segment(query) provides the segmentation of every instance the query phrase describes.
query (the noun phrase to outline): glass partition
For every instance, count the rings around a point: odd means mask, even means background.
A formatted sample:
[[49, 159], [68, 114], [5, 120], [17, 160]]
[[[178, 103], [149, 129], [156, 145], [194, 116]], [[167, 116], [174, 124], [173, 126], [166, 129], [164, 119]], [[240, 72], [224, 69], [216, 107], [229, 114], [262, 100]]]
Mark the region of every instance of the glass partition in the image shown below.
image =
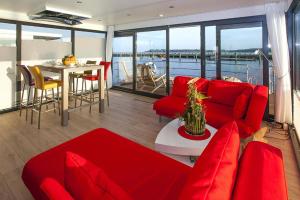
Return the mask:
[[82, 31], [75, 31], [75, 55], [80, 63], [86, 63], [87, 60], [97, 61], [97, 63], [100, 63], [100, 61], [105, 60], [105, 41], [106, 43], [105, 34], [103, 33], [92, 32]]
[[72, 53], [71, 32], [70, 30], [58, 29], [49, 28], [32, 26], [22, 26], [22, 64], [29, 65], [43, 64], [49, 62], [60, 62], [63, 57]]
[[137, 37], [136, 45], [137, 49], [136, 66], [136, 90], [148, 93], [156, 94], [161, 95], [166, 95], [166, 30], [158, 30], [160, 31], [138, 32]]
[[16, 48], [16, 25], [4, 23], [0, 23], [0, 77], [1, 81], [0, 88], [1, 95], [0, 96], [0, 110], [8, 109], [14, 107], [16, 104]]

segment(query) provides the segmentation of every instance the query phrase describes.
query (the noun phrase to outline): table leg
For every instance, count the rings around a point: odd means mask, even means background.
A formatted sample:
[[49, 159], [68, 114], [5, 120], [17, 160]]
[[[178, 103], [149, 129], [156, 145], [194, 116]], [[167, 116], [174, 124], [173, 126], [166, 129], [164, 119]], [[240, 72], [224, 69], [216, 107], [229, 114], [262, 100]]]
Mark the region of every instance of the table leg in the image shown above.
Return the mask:
[[100, 74], [98, 81], [99, 95], [99, 112], [102, 113], [104, 112], [104, 67], [102, 67], [99, 72]]
[[62, 89], [61, 94], [62, 98], [61, 103], [61, 125], [63, 126], [67, 126], [68, 124], [68, 103], [69, 85], [69, 73], [64, 70], [63, 70], [61, 75], [62, 81]]

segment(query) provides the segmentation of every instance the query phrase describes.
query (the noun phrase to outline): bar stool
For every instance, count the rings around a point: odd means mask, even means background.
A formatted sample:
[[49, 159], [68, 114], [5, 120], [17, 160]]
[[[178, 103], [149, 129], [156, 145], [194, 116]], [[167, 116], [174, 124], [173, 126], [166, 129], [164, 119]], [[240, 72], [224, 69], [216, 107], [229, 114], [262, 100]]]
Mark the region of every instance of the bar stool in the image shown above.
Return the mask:
[[[31, 90], [32, 88], [35, 84], [31, 74], [27, 67], [24, 65], [17, 65], [17, 68], [20, 72], [23, 77], [24, 82], [23, 87], [21, 91], [21, 98], [19, 104], [20, 116], [22, 116], [22, 111], [24, 106], [26, 109], [26, 122], [28, 118], [28, 109], [30, 104], [30, 100]], [[24, 92], [26, 87], [28, 88], [27, 93], [27, 99], [26, 103], [27, 104], [23, 103], [24, 96]], [[44, 77], [44, 80], [47, 81], [52, 80], [52, 78], [48, 77]]]
[[[57, 101], [58, 105], [59, 113], [60, 113], [59, 93], [59, 87], [63, 86], [62, 85], [62, 82], [59, 80], [50, 80], [46, 81], [45, 82], [44, 77], [39, 68], [40, 67], [35, 66], [33, 67], [29, 67], [29, 69], [34, 78], [35, 82], [34, 89], [35, 87], [34, 94], [33, 103], [32, 107], [31, 116], [31, 125], [33, 122], [33, 113], [34, 111], [38, 112], [38, 129], [40, 129], [41, 110], [43, 102], [44, 90], [46, 94], [46, 91], [50, 89], [52, 90], [53, 103], [54, 107], [54, 113], [56, 110], [55, 104]], [[38, 110], [35, 109], [35, 105], [39, 102], [37, 100], [38, 90], [41, 90], [41, 94], [40, 99], [38, 106]], [[54, 90], [56, 87], [57, 89], [57, 99], [55, 99]], [[47, 102], [48, 98], [46, 95], [46, 100]]]
[[[97, 71], [97, 75], [87, 75], [83, 77], [82, 87], [81, 98], [81, 103], [80, 103], [82, 106], [83, 96], [83, 85], [86, 84], [86, 81], [91, 81], [91, 88], [89, 93], [90, 95], [89, 99], [90, 109], [90, 113], [91, 111], [91, 106], [95, 99], [94, 94], [93, 82], [99, 80], [99, 75], [100, 77], [99, 71]], [[111, 62], [100, 61], [100, 65], [104, 65], [104, 79], [106, 83], [107, 101], [108, 107], [109, 105], [109, 97], [108, 88], [107, 75], [109, 68], [111, 64]]]
[[[70, 84], [72, 81], [72, 92], [71, 90], [72, 96], [74, 93], [75, 99], [75, 108], [77, 107], [77, 103], [78, 87], [78, 80], [83, 78], [83, 77], [88, 75], [92, 75], [92, 71], [91, 70], [87, 70], [87, 71], [82, 72], [84, 73], [77, 72], [70, 74]], [[96, 61], [93, 61], [89, 60], [85, 63], [88, 64], [96, 64]], [[75, 78], [76, 80], [76, 87], [75, 84]], [[85, 90], [86, 88], [86, 83], [85, 85]]]

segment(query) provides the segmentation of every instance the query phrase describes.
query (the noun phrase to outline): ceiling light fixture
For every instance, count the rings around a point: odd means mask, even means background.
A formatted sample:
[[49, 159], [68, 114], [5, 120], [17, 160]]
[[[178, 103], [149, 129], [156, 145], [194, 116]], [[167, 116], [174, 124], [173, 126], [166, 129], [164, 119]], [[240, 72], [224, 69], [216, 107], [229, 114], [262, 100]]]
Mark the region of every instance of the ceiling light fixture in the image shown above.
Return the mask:
[[132, 15], [128, 13], [128, 14], [125, 15], [129, 17]]
[[163, 14], [159, 14], [159, 17], [164, 17], [164, 15]]
[[175, 7], [172, 5], [170, 5], [169, 8], [172, 9]]
[[80, 1], [76, 1], [77, 4], [82, 4], [84, 2]]

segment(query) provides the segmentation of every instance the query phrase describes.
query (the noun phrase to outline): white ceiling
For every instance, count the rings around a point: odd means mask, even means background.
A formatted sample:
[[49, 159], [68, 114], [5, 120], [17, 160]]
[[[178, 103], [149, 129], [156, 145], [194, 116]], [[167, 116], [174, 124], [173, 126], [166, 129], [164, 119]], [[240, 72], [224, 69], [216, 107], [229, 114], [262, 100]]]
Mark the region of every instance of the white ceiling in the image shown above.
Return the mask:
[[[264, 4], [266, 0], [48, 0], [0, 0], [0, 9], [15, 12], [28, 14], [39, 7], [46, 4], [50, 6], [84, 14], [92, 15], [92, 19], [86, 21], [86, 23], [91, 23], [107, 25], [123, 24], [140, 21], [149, 20], [160, 18], [160, 14], [164, 15], [163, 17], [181, 16], [191, 14], [209, 12], [229, 9], [245, 7]], [[76, 3], [77, 1], [81, 1], [81, 4]], [[171, 5], [175, 8], [170, 8]], [[101, 19], [101, 22], [97, 21]]]

